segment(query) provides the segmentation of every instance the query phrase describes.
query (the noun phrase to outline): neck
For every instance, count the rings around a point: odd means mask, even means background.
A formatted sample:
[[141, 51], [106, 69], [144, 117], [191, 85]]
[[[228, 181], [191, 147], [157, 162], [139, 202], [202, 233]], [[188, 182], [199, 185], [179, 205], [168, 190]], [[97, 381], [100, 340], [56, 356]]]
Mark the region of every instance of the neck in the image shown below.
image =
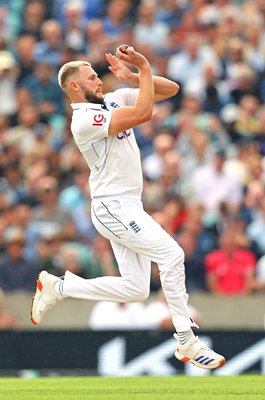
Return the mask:
[[88, 103], [88, 101], [84, 98], [80, 96], [74, 96], [74, 95], [70, 97], [71, 102], [74, 103]]

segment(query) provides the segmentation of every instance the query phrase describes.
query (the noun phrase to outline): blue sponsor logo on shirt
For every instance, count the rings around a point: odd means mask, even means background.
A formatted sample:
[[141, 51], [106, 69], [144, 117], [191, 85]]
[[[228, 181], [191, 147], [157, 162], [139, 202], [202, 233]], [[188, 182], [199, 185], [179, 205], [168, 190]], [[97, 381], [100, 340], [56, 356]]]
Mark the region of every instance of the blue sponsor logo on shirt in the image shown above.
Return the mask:
[[117, 103], [113, 102], [111, 102], [110, 105], [112, 108], [119, 108], [120, 107]]
[[131, 131], [129, 130], [127, 131], [123, 131], [123, 132], [118, 134], [117, 137], [120, 141], [121, 140], [125, 138], [127, 138], [131, 135]]

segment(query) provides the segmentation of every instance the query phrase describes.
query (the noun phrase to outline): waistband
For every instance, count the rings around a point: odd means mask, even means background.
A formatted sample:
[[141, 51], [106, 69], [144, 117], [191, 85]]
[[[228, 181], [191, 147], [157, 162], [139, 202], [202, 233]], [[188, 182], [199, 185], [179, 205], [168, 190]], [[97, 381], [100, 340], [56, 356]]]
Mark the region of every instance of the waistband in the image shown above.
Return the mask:
[[140, 195], [124, 193], [116, 195], [102, 196], [94, 197], [93, 196], [92, 201], [98, 201], [115, 200], [131, 200], [142, 201], [142, 199]]

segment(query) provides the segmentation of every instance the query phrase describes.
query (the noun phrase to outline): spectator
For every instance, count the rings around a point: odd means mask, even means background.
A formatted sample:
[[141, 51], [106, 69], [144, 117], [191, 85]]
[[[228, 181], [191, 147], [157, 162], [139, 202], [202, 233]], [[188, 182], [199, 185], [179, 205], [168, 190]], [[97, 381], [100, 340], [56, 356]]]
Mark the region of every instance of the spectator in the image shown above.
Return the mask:
[[169, 26], [165, 22], [157, 20], [156, 17], [157, 5], [153, 2], [142, 2], [139, 6], [137, 12], [137, 22], [133, 30], [135, 42], [138, 47], [143, 45], [147, 45], [156, 52], [159, 52], [165, 45], [167, 41], [169, 32]]
[[[164, 295], [162, 290], [160, 289], [157, 293], [155, 300], [151, 301], [146, 305], [145, 316], [145, 329], [163, 329], [174, 330], [174, 328], [168, 306]], [[201, 316], [199, 311], [196, 308], [189, 304], [189, 309], [191, 317], [195, 323], [199, 325]]]
[[5, 251], [0, 256], [0, 287], [5, 292], [24, 291], [32, 293], [37, 277], [37, 270], [36, 265], [34, 265], [30, 262], [26, 260], [23, 254], [25, 243], [25, 237], [21, 228], [14, 225], [13, 226], [9, 226], [5, 233], [4, 240]]
[[232, 80], [229, 93], [230, 98], [230, 102], [238, 104], [244, 95], [252, 95], [260, 99], [260, 88], [257, 86], [256, 81], [255, 73], [249, 65], [245, 63], [237, 63], [233, 69]]
[[220, 203], [225, 202], [231, 207], [235, 207], [239, 205], [242, 199], [242, 188], [238, 177], [229, 173], [224, 170], [224, 162], [226, 156], [224, 150], [217, 150], [214, 157], [213, 162], [197, 169], [192, 176], [193, 183], [193, 187], [195, 198], [201, 202], [205, 208], [206, 212], [214, 216], [217, 214]]
[[265, 288], [265, 255], [263, 255], [258, 261], [256, 267], [256, 274], [257, 284], [257, 288], [260, 292], [264, 292]]
[[23, 35], [31, 35], [35, 37], [37, 41], [41, 40], [40, 27], [45, 20], [46, 12], [46, 3], [38, 0], [25, 1], [25, 5], [22, 18], [21, 25], [18, 36]]
[[183, 227], [185, 224], [187, 220], [188, 215], [187, 206], [184, 197], [181, 196], [177, 194], [171, 193], [166, 196], [163, 208], [164, 213], [169, 217], [170, 221], [171, 231], [175, 234], [179, 232]]
[[74, 172], [73, 184], [69, 186], [62, 190], [59, 196], [59, 205], [64, 208], [70, 211], [78, 234], [83, 238], [91, 239], [95, 234], [95, 230], [92, 223], [90, 213], [90, 199], [88, 185], [88, 179], [89, 175], [86, 167], [85, 169], [76, 169]]
[[206, 276], [208, 288], [210, 292], [214, 294], [233, 295], [247, 294], [253, 292], [257, 286], [255, 276], [256, 258], [254, 253], [250, 250], [243, 249], [239, 247], [234, 235], [234, 232], [230, 230], [226, 230], [221, 233], [219, 241], [219, 249], [215, 250], [207, 255], [205, 260]]
[[6, 99], [0, 103], [0, 114], [2, 115], [9, 116], [16, 112], [17, 108], [16, 99], [16, 82], [18, 74], [18, 66], [16, 61], [11, 52], [3, 49], [0, 53], [0, 95], [2, 99]]
[[11, 222], [11, 220], [9, 216], [10, 215], [10, 211], [12, 208], [11, 204], [9, 200], [5, 194], [0, 192], [0, 255], [4, 250], [4, 236], [7, 228]]
[[19, 72], [17, 77], [17, 81], [18, 85], [28, 76], [33, 73], [33, 57], [34, 51], [37, 41], [34, 35], [28, 34], [23, 34], [17, 39], [15, 43], [15, 47], [14, 51], [16, 59], [20, 67]]
[[204, 67], [211, 62], [219, 73], [220, 75], [220, 63], [213, 50], [209, 46], [201, 45], [200, 37], [190, 34], [185, 43], [185, 47], [178, 53], [169, 57], [168, 66], [168, 76], [172, 79], [181, 84], [183, 88], [184, 94], [189, 94], [196, 95], [198, 94], [197, 90], [200, 89], [201, 82], [204, 77]]
[[19, 164], [15, 159], [14, 161], [1, 165], [4, 170], [4, 176], [0, 180], [0, 192], [5, 194], [9, 200], [11, 204], [17, 203], [18, 202], [22, 202], [27, 196], [27, 190], [25, 186]]
[[66, 187], [66, 188], [62, 190], [59, 196], [59, 202], [61, 206], [69, 210], [73, 210], [74, 206], [78, 209], [82, 209], [87, 207], [87, 203], [89, 200], [89, 190], [87, 184], [89, 177], [89, 173], [85, 167], [83, 168], [75, 168], [72, 174], [73, 176], [71, 184]]
[[61, 64], [62, 60], [62, 53], [61, 53], [63, 45], [63, 31], [62, 26], [55, 20], [51, 19], [43, 22], [41, 26], [41, 36], [42, 40], [38, 42], [35, 48], [34, 57], [34, 61], [51, 65], [53, 65], [57, 70]]
[[35, 234], [36, 241], [37, 240], [42, 237], [50, 234], [54, 232], [62, 231], [67, 240], [75, 238], [76, 231], [75, 230], [71, 214], [66, 210], [60, 207], [58, 201], [59, 189], [57, 180], [51, 176], [42, 176], [37, 183], [37, 192], [39, 196], [40, 204], [34, 208], [31, 228]]
[[38, 108], [35, 104], [25, 104], [18, 110], [17, 119], [17, 124], [9, 129], [8, 130], [6, 136], [6, 143], [9, 145], [15, 145], [22, 154], [26, 155], [26, 153], [30, 151], [36, 141], [44, 141], [47, 143], [49, 143], [51, 131], [50, 126], [46, 123], [41, 122], [41, 117]]
[[[5, 146], [4, 145], [6, 141], [6, 133], [11, 124], [10, 120], [11, 119], [6, 116], [0, 114], [0, 153], [2, 158], [5, 150]], [[3, 160], [1, 160], [0, 165], [2, 164]]]
[[0, 291], [0, 330], [9, 330], [18, 329], [20, 326], [19, 322], [15, 316], [7, 310], [5, 309], [4, 304], [4, 293], [1, 289]]
[[96, 259], [98, 267], [100, 267], [99, 275], [102, 276], [108, 275], [109, 276], [117, 276], [118, 272], [118, 268], [116, 262], [112, 249], [108, 240], [102, 236], [97, 234], [94, 237], [91, 241], [91, 248], [93, 249], [94, 255]]
[[181, 167], [181, 173], [187, 181], [197, 169], [209, 163], [212, 157], [212, 149], [209, 142], [207, 135], [200, 129], [194, 126], [190, 133], [190, 149], [189, 153], [182, 154], [182, 159], [183, 161]]
[[[13, 127], [19, 125], [19, 116], [21, 109], [27, 106], [34, 106], [31, 92], [27, 89], [25, 87], [21, 87], [19, 86], [16, 91], [16, 95], [17, 111], [9, 117], [10, 127]], [[7, 128], [7, 130], [7, 135], [9, 132]]]
[[265, 255], [265, 198], [261, 198], [252, 221], [248, 226], [247, 229], [247, 234], [251, 240], [255, 242], [257, 246], [260, 253], [260, 254]]
[[69, 241], [65, 238], [58, 250], [58, 254], [54, 254], [54, 262], [57, 267], [57, 271], [56, 275], [61, 275], [65, 274], [65, 271], [68, 270], [75, 274], [79, 276], [87, 279], [94, 278], [101, 276], [102, 271], [93, 248], [86, 243], [86, 244], [76, 241]]
[[25, 201], [21, 201], [13, 205], [12, 209], [13, 221], [12, 223], [17, 225], [23, 232], [25, 239], [25, 244], [23, 252], [25, 258], [30, 261], [35, 263], [39, 261], [39, 259], [34, 247], [36, 239], [35, 234], [31, 227], [32, 221], [33, 209], [27, 199]]
[[219, 80], [218, 72], [216, 67], [210, 62], [204, 65], [203, 76], [204, 77], [201, 83], [201, 91], [202, 91], [201, 95], [203, 99], [203, 103], [202, 107], [204, 111], [215, 114], [218, 117], [222, 109], [229, 99], [228, 96], [228, 90], [224, 91], [224, 86]]
[[100, 18], [104, 15], [105, 7], [105, 1], [103, 0], [91, 0], [87, 2], [86, 3], [85, 14], [85, 18], [89, 21], [92, 19], [96, 18]]
[[244, 31], [244, 36], [247, 42], [246, 45], [246, 58], [251, 67], [257, 72], [261, 72], [264, 71], [265, 65], [264, 58], [265, 52], [265, 48], [263, 40], [263, 23], [262, 19], [259, 14], [256, 18], [252, 18], [246, 22], [246, 25]]
[[261, 122], [258, 114], [260, 103], [257, 97], [248, 93], [247, 95], [243, 95], [239, 101], [236, 118], [235, 117], [234, 132], [233, 139], [240, 143], [241, 142], [247, 142], [253, 139], [258, 141], [259, 137], [261, 133]]
[[171, 28], [173, 28], [180, 25], [181, 23], [181, 19], [184, 13], [185, 9], [185, 3], [183, 4], [177, 0], [163, 0], [157, 4], [158, 8], [156, 12], [156, 19], [165, 23]]
[[[83, 8], [83, 14], [85, 21], [89, 21], [95, 18], [100, 18], [104, 15], [105, 11], [105, 7], [106, 5], [104, 0], [91, 0], [87, 1], [77, 0], [70, 0], [70, 4], [73, 3], [78, 5], [79, 6], [81, 2], [81, 4]], [[64, 11], [65, 7], [69, 2], [69, 0], [53, 0], [53, 6], [52, 10], [54, 18], [64, 27], [66, 22], [65, 19], [65, 15]]]
[[75, 51], [81, 53], [84, 49], [85, 45], [84, 40], [85, 25], [84, 10], [84, 3], [74, 0], [66, 3], [64, 7], [64, 15], [65, 19], [64, 24], [64, 37], [65, 45], [69, 47]]
[[33, 73], [24, 79], [21, 83], [21, 85], [30, 91], [33, 100], [38, 109], [41, 116], [44, 121], [50, 120], [54, 114], [63, 114], [64, 110], [64, 99], [58, 88], [55, 72], [53, 65], [48, 63], [44, 62], [37, 62], [34, 66]]
[[202, 102], [198, 97], [191, 95], [184, 95], [181, 100], [180, 107], [174, 112], [166, 118], [163, 126], [171, 132], [174, 137], [176, 141], [176, 145], [181, 154], [187, 153], [189, 150], [190, 131], [195, 128], [194, 127], [195, 122], [202, 111]]
[[145, 308], [144, 303], [120, 303], [100, 301], [95, 304], [92, 310], [89, 318], [88, 325], [91, 330], [129, 330], [146, 329]]
[[[4, 166], [8, 164], [10, 164], [14, 162], [19, 162], [20, 156], [20, 152], [17, 146], [13, 144], [8, 144], [6, 138], [6, 134], [5, 137], [2, 143], [0, 162], [0, 170], [1, 176], [4, 176]], [[4, 133], [7, 134], [7, 132]]]
[[172, 194], [177, 194], [183, 196], [187, 195], [187, 182], [183, 178], [180, 172], [181, 170], [181, 164], [182, 160], [179, 154], [176, 150], [170, 150], [165, 154], [164, 159], [164, 164], [162, 172], [160, 178], [159, 183], [163, 191], [165, 196]]
[[154, 151], [151, 155], [146, 157], [143, 161], [143, 168], [144, 176], [152, 180], [158, 180], [161, 175], [163, 168], [163, 159], [165, 155], [168, 151], [173, 149], [174, 143], [174, 139], [169, 133], [163, 133], [159, 135], [154, 139]]
[[49, 164], [47, 160], [40, 160], [34, 164], [26, 167], [25, 168], [24, 174], [25, 178], [25, 183], [27, 190], [26, 200], [29, 205], [33, 208], [38, 205], [40, 204], [38, 189], [37, 182], [38, 184], [39, 179], [49, 174], [50, 168]]
[[117, 45], [124, 42], [123, 40], [123, 34], [127, 31], [131, 29], [131, 22], [129, 16], [130, 11], [132, 6], [130, 0], [110, 0], [106, 7], [106, 15], [102, 18], [102, 22], [105, 34], [116, 40]]
[[214, 227], [212, 220], [208, 221], [208, 216], [203, 205], [193, 199], [187, 202], [186, 207], [187, 215], [185, 223], [183, 226], [183, 230], [188, 230], [191, 234], [195, 235], [197, 243], [197, 251], [205, 256], [207, 254], [217, 247], [217, 239], [218, 235]]
[[248, 215], [244, 211], [244, 209], [234, 213], [228, 214], [227, 224], [226, 228], [230, 230], [234, 235], [234, 239], [239, 248], [249, 250], [253, 252], [256, 256], [258, 260], [262, 255], [255, 241], [251, 239], [247, 233], [248, 219]]
[[195, 292], [206, 292], [206, 281], [204, 265], [204, 254], [200, 249], [198, 243], [198, 236], [193, 232], [187, 229], [183, 229], [178, 236], [178, 242], [182, 247], [185, 252], [185, 266], [186, 284], [188, 292], [191, 294]]
[[[34, 237], [31, 246], [31, 255], [37, 260], [39, 268], [38, 269], [38, 273], [40, 268], [45, 268], [48, 272], [53, 274], [57, 276], [60, 276], [62, 272], [60, 267], [60, 263], [58, 261], [58, 256], [61, 247], [64, 243], [64, 237], [63, 233], [58, 230], [54, 229], [43, 233], [37, 241]], [[31, 226], [28, 227], [31, 228]]]
[[151, 154], [152, 154], [153, 150], [154, 128], [152, 122], [153, 121], [149, 121], [145, 123], [144, 123], [136, 128], [135, 130], [135, 134], [137, 142], [141, 152], [142, 158], [144, 158]]
[[235, 150], [234, 155], [225, 161], [225, 170], [230, 173], [232, 173], [238, 176], [240, 180], [242, 187], [246, 187], [252, 179], [251, 175], [250, 166], [250, 161], [249, 163], [250, 158], [255, 157], [259, 152], [256, 143], [250, 141], [249, 143], [240, 143], [236, 146]]

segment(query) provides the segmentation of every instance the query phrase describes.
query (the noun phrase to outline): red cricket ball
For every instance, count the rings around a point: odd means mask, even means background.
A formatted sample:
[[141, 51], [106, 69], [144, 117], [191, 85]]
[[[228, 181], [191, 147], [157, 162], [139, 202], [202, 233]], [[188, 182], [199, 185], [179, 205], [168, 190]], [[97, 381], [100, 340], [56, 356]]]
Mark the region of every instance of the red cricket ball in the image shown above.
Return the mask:
[[124, 44], [125, 45], [121, 45], [119, 48], [120, 51], [125, 54], [129, 54], [127, 52], [127, 50], [129, 46]]

